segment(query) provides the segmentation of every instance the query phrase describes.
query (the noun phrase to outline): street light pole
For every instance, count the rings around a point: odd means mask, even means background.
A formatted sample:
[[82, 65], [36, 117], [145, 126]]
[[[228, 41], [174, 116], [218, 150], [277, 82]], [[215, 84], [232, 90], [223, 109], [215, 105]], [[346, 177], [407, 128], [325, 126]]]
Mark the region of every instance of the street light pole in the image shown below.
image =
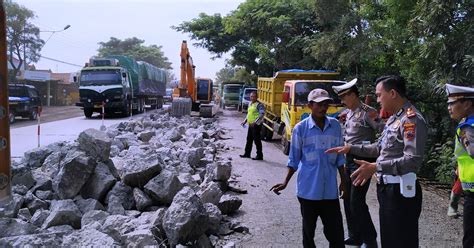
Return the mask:
[[[42, 49], [55, 33], [61, 32], [66, 30], [70, 28], [72, 26], [68, 24], [64, 28], [60, 30], [48, 31], [39, 31], [42, 32], [51, 32], [51, 34], [45, 42], [41, 48]], [[47, 83], [47, 97], [46, 102], [47, 106], [50, 106], [50, 80], [48, 80]]]

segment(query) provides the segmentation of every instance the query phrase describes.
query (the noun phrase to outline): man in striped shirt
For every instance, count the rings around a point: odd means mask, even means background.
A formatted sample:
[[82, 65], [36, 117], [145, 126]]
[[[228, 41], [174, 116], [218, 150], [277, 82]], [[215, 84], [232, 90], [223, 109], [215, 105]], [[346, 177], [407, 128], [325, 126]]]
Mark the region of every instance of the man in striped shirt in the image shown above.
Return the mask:
[[[346, 178], [344, 170], [345, 157], [339, 154], [325, 154], [325, 150], [343, 145], [343, 140], [341, 127], [337, 120], [326, 116], [327, 109], [332, 100], [329, 96], [328, 92], [322, 89], [315, 89], [308, 94], [308, 105], [312, 112], [311, 116], [297, 124], [293, 130], [288, 165], [288, 172], [284, 182], [273, 186], [271, 190], [278, 194], [286, 187], [294, 173], [298, 170], [297, 185], [297, 195], [300, 205], [303, 222], [303, 247], [315, 247], [314, 238], [317, 219], [321, 217], [324, 228], [324, 233], [331, 247], [344, 247], [344, 235], [342, 218], [338, 196], [344, 195]], [[339, 186], [340, 194], [338, 194], [337, 175], [338, 171], [342, 181]]]

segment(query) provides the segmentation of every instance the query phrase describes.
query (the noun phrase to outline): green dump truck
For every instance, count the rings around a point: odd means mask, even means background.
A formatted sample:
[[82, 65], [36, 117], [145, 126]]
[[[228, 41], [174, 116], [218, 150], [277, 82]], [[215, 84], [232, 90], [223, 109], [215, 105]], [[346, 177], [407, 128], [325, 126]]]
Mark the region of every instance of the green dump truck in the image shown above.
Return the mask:
[[103, 58], [97, 58], [93, 57], [80, 72], [75, 81], [79, 83], [80, 102], [75, 105], [82, 107], [84, 111], [84, 115], [88, 118], [92, 116], [94, 112], [102, 113], [102, 106], [104, 106], [105, 114], [110, 114], [119, 112], [126, 116], [132, 111], [136, 113], [140, 113], [144, 111], [146, 107], [154, 109], [163, 107], [163, 98], [166, 94], [166, 82], [167, 78], [165, 69], [158, 68], [148, 63], [141, 61], [137, 61], [126, 56], [114, 55]]

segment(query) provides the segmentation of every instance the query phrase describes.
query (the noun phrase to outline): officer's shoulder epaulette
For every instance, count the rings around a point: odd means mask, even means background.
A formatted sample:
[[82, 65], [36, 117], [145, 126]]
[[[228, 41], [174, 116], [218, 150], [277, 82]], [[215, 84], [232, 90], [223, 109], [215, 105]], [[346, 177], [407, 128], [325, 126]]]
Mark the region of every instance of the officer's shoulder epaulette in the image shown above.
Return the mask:
[[406, 113], [406, 115], [408, 118], [412, 118], [416, 116], [417, 114], [415, 110], [411, 107], [407, 108]]
[[368, 110], [369, 112], [370, 108], [369, 106], [365, 104], [361, 104], [361, 109], [367, 112]]

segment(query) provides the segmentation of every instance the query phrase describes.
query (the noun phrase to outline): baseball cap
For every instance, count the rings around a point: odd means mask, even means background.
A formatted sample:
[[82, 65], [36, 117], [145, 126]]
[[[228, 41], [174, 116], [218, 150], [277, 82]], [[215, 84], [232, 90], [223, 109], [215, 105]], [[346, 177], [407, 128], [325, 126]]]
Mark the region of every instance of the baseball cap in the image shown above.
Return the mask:
[[333, 101], [333, 100], [330, 96], [329, 98], [329, 94], [326, 90], [318, 88], [311, 91], [308, 96], [308, 102], [312, 102], [311, 101], [319, 103], [328, 100]]

